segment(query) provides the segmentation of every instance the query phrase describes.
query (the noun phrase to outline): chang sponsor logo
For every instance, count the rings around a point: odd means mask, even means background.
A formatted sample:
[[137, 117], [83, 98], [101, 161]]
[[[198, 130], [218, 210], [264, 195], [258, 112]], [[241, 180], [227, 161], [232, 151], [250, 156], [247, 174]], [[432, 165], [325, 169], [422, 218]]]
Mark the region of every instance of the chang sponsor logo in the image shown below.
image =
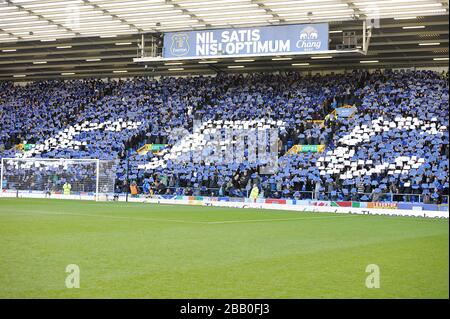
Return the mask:
[[311, 26], [307, 26], [300, 32], [299, 39], [296, 43], [296, 47], [305, 51], [311, 51], [320, 49], [322, 42], [319, 38], [318, 30]]
[[177, 56], [183, 56], [188, 54], [190, 49], [188, 40], [189, 38], [188, 34], [184, 33], [180, 33], [182, 34], [174, 34], [172, 37], [172, 44], [170, 50], [172, 55]]

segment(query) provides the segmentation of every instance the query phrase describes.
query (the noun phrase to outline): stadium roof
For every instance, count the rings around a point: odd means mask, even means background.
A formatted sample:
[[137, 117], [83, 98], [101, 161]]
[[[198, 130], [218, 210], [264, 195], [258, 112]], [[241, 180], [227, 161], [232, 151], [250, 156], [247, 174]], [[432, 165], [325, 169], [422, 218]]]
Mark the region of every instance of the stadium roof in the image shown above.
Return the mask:
[[[286, 68], [319, 69], [333, 67], [351, 68], [377, 65], [381, 67], [404, 66], [448, 65], [448, 1], [428, 0], [387, 0], [379, 1], [357, 0], [353, 1], [337, 0], [147, 0], [136, 1], [90, 0], [0, 0], [0, 79], [31, 79], [61, 77], [107, 76], [155, 74], [210, 73], [220, 70], [233, 72], [239, 69], [230, 67], [243, 64], [241, 70], [255, 71]], [[353, 31], [362, 33], [362, 21], [373, 18], [379, 20], [379, 26], [374, 29], [367, 57], [363, 55], [340, 54], [327, 59], [313, 59], [309, 56], [296, 56], [291, 59], [256, 58], [252, 61], [243, 62], [235, 59], [222, 59], [216, 63], [203, 63], [199, 61], [187, 61], [166, 65], [162, 62], [135, 64], [132, 59], [139, 56], [138, 45], [142, 35], [159, 35], [163, 32], [184, 30], [323, 22], [330, 22], [330, 49], [342, 42], [342, 31]]]

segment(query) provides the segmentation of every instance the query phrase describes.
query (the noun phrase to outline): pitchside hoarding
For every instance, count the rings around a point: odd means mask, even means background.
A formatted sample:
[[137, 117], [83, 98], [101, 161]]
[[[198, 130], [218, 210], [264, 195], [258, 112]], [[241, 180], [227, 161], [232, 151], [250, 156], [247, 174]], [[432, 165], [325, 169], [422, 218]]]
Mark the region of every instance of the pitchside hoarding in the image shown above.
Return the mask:
[[324, 23], [322, 24], [309, 24], [242, 28], [176, 32], [164, 33], [164, 39], [163, 58], [200, 58], [223, 57], [259, 56], [268, 55], [283, 55], [309, 53], [328, 50], [328, 24]]

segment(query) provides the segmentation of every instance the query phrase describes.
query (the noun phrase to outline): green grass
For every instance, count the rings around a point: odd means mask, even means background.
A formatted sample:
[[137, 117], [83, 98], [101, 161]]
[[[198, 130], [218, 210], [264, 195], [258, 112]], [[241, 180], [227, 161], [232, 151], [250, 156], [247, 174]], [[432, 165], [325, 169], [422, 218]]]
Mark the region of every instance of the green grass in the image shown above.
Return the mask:
[[[289, 212], [248, 209], [215, 208], [211, 207], [49, 200], [13, 199], [0, 199], [0, 298], [449, 298], [449, 228], [447, 220], [401, 217]], [[65, 269], [67, 264], [78, 264], [81, 271], [81, 289], [69, 289], [65, 287]], [[365, 288], [366, 273], [365, 269], [368, 264], [378, 264], [381, 273], [379, 290]]]

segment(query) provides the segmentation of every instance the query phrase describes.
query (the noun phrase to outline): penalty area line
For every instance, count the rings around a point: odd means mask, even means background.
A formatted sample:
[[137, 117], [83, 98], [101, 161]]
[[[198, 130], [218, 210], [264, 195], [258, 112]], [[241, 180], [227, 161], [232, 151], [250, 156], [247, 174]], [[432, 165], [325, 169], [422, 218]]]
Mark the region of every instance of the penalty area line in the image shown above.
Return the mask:
[[205, 223], [212, 224], [218, 224], [237, 223], [258, 222], [263, 222], [280, 221], [301, 220], [312, 220], [323, 219], [344, 218], [348, 218], [358, 216], [360, 215], [347, 215], [345, 216], [329, 216], [309, 217], [288, 218], [259, 219], [245, 220], [231, 220], [225, 221], [207, 222]]

